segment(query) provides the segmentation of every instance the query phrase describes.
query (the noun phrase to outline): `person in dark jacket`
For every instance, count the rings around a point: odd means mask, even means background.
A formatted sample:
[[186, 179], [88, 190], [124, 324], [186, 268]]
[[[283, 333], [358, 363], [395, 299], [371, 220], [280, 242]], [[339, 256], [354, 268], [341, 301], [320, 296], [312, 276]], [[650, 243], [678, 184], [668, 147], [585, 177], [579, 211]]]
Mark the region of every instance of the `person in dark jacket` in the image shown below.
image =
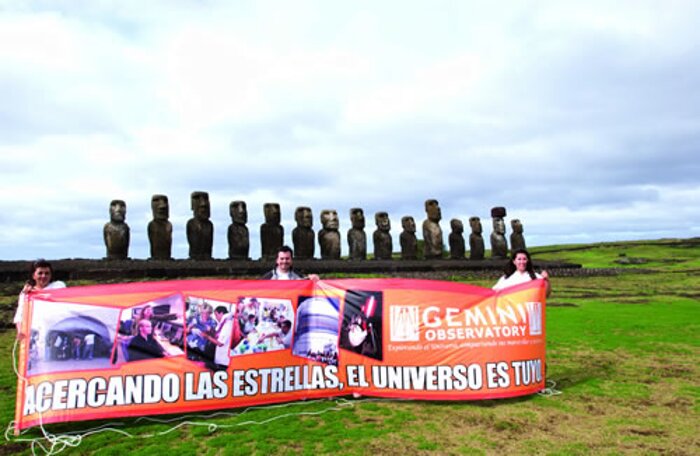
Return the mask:
[[156, 358], [162, 358], [166, 356], [163, 348], [158, 341], [153, 337], [152, 324], [150, 320], [144, 319], [138, 322], [137, 328], [138, 334], [132, 338], [127, 347], [128, 361], [133, 361]]

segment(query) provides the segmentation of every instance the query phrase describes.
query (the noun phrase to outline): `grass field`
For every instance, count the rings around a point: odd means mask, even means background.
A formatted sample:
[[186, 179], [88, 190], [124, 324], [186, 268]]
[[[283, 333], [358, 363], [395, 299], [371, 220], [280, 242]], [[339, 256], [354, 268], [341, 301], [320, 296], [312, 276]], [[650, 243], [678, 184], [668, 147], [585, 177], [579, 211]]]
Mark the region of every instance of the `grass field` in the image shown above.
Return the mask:
[[[296, 454], [546, 454], [700, 454], [700, 368], [700, 244], [698, 240], [676, 241], [672, 240], [572, 246], [551, 246], [531, 249], [536, 259], [562, 259], [594, 268], [620, 268], [618, 275], [563, 277], [553, 277], [553, 292], [547, 307], [547, 378], [555, 383], [556, 395], [537, 395], [516, 399], [460, 403], [347, 399], [288, 404], [279, 407], [248, 410], [227, 410], [218, 417], [186, 416], [189, 423], [173, 429], [180, 421], [167, 424], [121, 418], [116, 428], [123, 433], [103, 432], [85, 436], [79, 445], [60, 454], [133, 455], [171, 454], [175, 455]], [[11, 367], [13, 332], [0, 333], [0, 355], [5, 361], [0, 372], [0, 417], [5, 425], [13, 419], [16, 378]], [[81, 433], [105, 422], [87, 422], [47, 426], [47, 430], [56, 434]], [[31, 454], [30, 444], [11, 436], [0, 445], [0, 454]], [[20, 284], [10, 284], [3, 288], [2, 303], [15, 300]], [[478, 285], [491, 286], [493, 279], [454, 278]], [[41, 438], [41, 430], [31, 429], [19, 439]]]

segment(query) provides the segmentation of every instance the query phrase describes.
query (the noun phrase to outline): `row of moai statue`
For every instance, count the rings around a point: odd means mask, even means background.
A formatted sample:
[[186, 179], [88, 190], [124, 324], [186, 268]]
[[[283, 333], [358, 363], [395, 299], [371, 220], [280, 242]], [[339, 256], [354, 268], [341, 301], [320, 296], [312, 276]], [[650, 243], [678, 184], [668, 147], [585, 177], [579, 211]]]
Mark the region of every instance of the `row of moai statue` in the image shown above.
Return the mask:
[[[316, 241], [319, 245], [321, 260], [337, 260], [341, 258], [341, 239], [338, 215], [335, 210], [322, 210], [320, 216], [322, 229], [314, 234], [312, 208], [301, 206], [295, 210], [296, 227], [291, 231], [296, 260], [314, 259]], [[212, 260], [214, 226], [210, 220], [210, 206], [208, 192], [198, 192], [191, 193], [191, 207], [194, 217], [187, 221], [186, 232], [189, 248], [189, 258], [195, 260]], [[169, 219], [169, 203], [166, 195], [153, 195], [151, 201], [153, 220], [149, 222], [147, 230], [150, 244], [150, 259], [172, 260], [172, 225]], [[110, 205], [110, 221], [104, 227], [103, 233], [108, 259], [127, 259], [131, 230], [126, 222], [126, 203], [122, 200], [113, 200]], [[228, 258], [232, 260], [250, 260], [250, 238], [247, 223], [248, 219], [247, 206], [244, 201], [232, 201], [229, 207], [232, 222], [228, 228]], [[274, 260], [278, 250], [284, 243], [284, 227], [280, 224], [281, 216], [280, 206], [276, 203], [265, 203], [264, 208], [265, 221], [260, 228], [260, 241], [263, 260]], [[424, 246], [423, 255], [425, 259], [443, 259], [443, 233], [439, 223], [442, 218], [438, 200], [430, 199], [425, 202], [426, 217], [422, 226]], [[364, 211], [360, 208], [351, 208], [350, 212], [351, 228], [347, 231], [348, 260], [367, 260], [367, 243]], [[376, 212], [375, 217], [376, 229], [373, 233], [374, 260], [391, 260], [393, 253], [393, 241], [390, 233], [391, 223], [387, 212]], [[490, 240], [492, 258], [505, 258], [508, 253], [508, 243], [505, 236], [505, 221], [506, 211], [504, 207], [494, 207], [491, 211], [493, 230]], [[400, 235], [401, 260], [418, 260], [418, 240], [416, 236], [416, 223], [412, 216], [404, 216], [401, 220], [403, 230]], [[449, 238], [449, 259], [465, 259], [466, 251], [462, 220], [452, 218]], [[469, 260], [484, 260], [485, 250], [480, 217], [471, 217], [469, 221], [472, 232], [469, 237]], [[510, 236], [511, 250], [525, 248], [522, 223], [515, 218], [511, 223], [513, 232]]]

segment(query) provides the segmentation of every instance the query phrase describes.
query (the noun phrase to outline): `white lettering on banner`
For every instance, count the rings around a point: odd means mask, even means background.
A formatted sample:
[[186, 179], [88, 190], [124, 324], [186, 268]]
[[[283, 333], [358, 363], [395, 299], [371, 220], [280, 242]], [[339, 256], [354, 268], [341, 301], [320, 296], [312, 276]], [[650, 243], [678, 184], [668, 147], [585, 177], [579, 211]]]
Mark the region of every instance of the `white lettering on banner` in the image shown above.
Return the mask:
[[542, 381], [542, 363], [540, 359], [533, 359], [535, 360], [517, 361], [510, 362], [514, 373], [514, 384], [517, 386], [526, 386], [534, 383], [538, 383]]
[[425, 336], [426, 340], [431, 341], [438, 340], [442, 341], [447, 340], [456, 340], [475, 339], [501, 337], [520, 337], [526, 335], [526, 326], [523, 325], [519, 326], [498, 326], [490, 327], [464, 328], [430, 329], [425, 331]]
[[161, 402], [173, 403], [180, 397], [180, 381], [178, 375], [173, 372], [164, 376], [150, 374], [131, 376], [114, 376], [107, 379], [100, 377], [95, 377], [87, 381], [83, 379], [58, 380], [54, 382], [47, 381], [34, 385], [28, 385], [25, 390], [25, 400], [23, 410], [23, 415], [59, 410], [78, 409], [88, 407], [92, 408], [139, 404], [151, 404]]
[[528, 314], [529, 330], [529, 334], [533, 336], [542, 334], [542, 302], [526, 302], [525, 305], [527, 309]]
[[482, 367], [478, 364], [464, 365], [459, 364], [454, 366], [372, 366], [372, 383], [374, 387], [382, 389], [441, 391], [447, 391], [480, 390], [483, 385]]
[[508, 364], [505, 362], [499, 362], [495, 363], [486, 363], [487, 379], [487, 386], [489, 389], [506, 388], [510, 386], [510, 378], [508, 370]]
[[514, 303], [504, 302], [496, 306], [477, 306], [470, 308], [428, 306], [420, 312], [420, 318], [415, 317], [419, 306], [395, 305], [390, 306], [391, 323], [390, 332], [390, 342], [398, 342], [419, 341], [422, 327], [424, 341], [442, 341], [499, 338], [518, 338], [542, 334], [542, 303], [538, 302]]
[[337, 374], [337, 366], [329, 365], [324, 366], [318, 365], [306, 365], [302, 366], [292, 366], [244, 370], [234, 370], [232, 374], [232, 397], [251, 396], [259, 394], [284, 393], [305, 390], [332, 389], [342, 390], [345, 386], [339, 380]]
[[[443, 326], [443, 319], [440, 317], [441, 309], [444, 313], [447, 326], [476, 326], [519, 325], [527, 323], [527, 316], [525, 307], [523, 303], [510, 304], [506, 303], [496, 308], [495, 311], [490, 307], [485, 307], [486, 315], [484, 313], [484, 307], [478, 306], [467, 309], [453, 308], [449, 307], [445, 308], [441, 308], [434, 306], [427, 307], [422, 313], [421, 318], [422, 325], [427, 328], [437, 328]], [[460, 313], [464, 314], [458, 319]]]
[[228, 386], [226, 383], [228, 376], [226, 371], [218, 371], [214, 372], [204, 371], [199, 374], [197, 383], [195, 383], [195, 374], [190, 372], [185, 373], [185, 400], [190, 401], [190, 400], [217, 399], [225, 398], [228, 394]]

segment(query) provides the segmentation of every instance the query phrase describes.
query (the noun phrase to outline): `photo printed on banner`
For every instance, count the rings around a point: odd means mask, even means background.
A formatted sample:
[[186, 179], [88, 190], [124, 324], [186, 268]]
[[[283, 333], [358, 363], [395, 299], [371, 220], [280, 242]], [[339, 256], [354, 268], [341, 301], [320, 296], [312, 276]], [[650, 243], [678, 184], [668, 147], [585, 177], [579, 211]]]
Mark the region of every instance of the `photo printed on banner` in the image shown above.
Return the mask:
[[315, 361], [337, 366], [338, 362], [339, 312], [339, 302], [337, 298], [317, 296], [310, 297], [300, 296], [297, 311], [297, 320], [294, 335], [293, 354]]
[[184, 351], [184, 305], [182, 295], [176, 294], [137, 305], [122, 311], [120, 320], [116, 346], [112, 360], [114, 364], [183, 355]]
[[266, 298], [262, 297], [240, 297], [237, 306], [237, 324], [240, 329], [240, 336], [234, 339], [231, 355], [235, 356], [291, 349], [294, 322], [295, 318], [291, 300]]
[[340, 339], [340, 348], [349, 350], [359, 354], [379, 360], [383, 359], [382, 335], [383, 331], [383, 292], [355, 290], [347, 290], [345, 299]]
[[186, 348], [188, 360], [199, 364], [211, 370], [225, 370], [230, 366], [231, 348], [241, 337], [237, 314], [237, 307], [234, 303], [207, 298], [192, 296], [188, 296], [186, 300], [187, 341]]
[[35, 299], [34, 304], [27, 361], [27, 375], [94, 369], [104, 369], [110, 367], [110, 356], [115, 338], [119, 309], [76, 304], [48, 302]]

